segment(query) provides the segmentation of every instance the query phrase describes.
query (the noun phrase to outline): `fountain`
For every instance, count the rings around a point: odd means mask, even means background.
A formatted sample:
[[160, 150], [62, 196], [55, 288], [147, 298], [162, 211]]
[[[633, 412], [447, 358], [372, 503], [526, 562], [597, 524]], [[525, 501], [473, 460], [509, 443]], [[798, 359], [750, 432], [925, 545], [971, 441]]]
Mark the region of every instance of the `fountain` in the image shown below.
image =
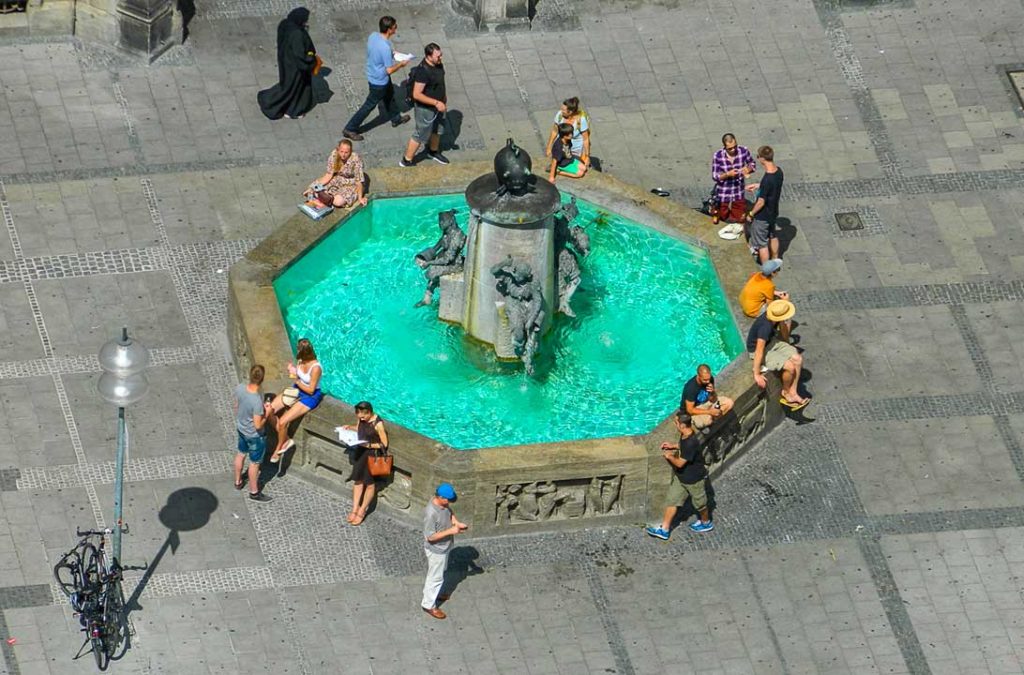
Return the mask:
[[298, 428], [293, 471], [326, 488], [347, 493], [348, 460], [333, 430], [353, 419], [352, 402], [369, 399], [388, 423], [396, 471], [378, 494], [388, 509], [413, 523], [437, 481], [448, 480], [460, 489], [460, 515], [482, 533], [635, 521], [660, 508], [666, 470], [658, 446], [672, 435], [670, 416], [678, 404], [680, 388], [699, 362], [712, 364], [720, 390], [736, 400], [735, 415], [702, 440], [709, 465], [719, 467], [781, 418], [781, 411], [754, 384], [735, 319], [740, 313], [725, 298], [736, 296], [747, 275], [749, 257], [720, 240], [699, 241], [707, 221], [686, 209], [599, 173], [568, 185], [569, 195], [532, 173], [529, 155], [510, 140], [491, 163], [467, 163], [436, 169], [374, 171], [375, 194], [368, 205], [321, 219], [293, 218], [232, 267], [229, 279], [229, 334], [239, 374], [257, 361], [268, 368], [267, 390], [283, 386], [295, 339], [310, 337], [324, 366], [324, 401]]

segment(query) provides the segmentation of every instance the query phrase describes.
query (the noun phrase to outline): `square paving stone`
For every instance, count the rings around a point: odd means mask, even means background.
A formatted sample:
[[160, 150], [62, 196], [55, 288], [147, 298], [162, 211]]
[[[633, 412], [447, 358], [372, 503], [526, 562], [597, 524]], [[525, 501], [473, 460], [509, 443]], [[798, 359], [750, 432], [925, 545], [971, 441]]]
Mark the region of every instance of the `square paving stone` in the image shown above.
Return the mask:
[[843, 425], [832, 430], [866, 511], [871, 514], [958, 510], [972, 508], [993, 508], [1024, 505], [1024, 493], [1007, 449], [999, 436], [993, 420], [988, 417], [951, 417], [947, 419], [938, 419]]
[[[957, 391], [964, 393], [981, 390], [982, 383], [947, 306], [905, 307], [883, 309], [815, 312], [811, 317], [801, 318], [799, 298], [795, 298], [798, 327], [793, 331], [801, 336], [800, 347], [804, 349], [804, 368], [815, 376], [807, 385], [820, 400], [847, 399], [869, 399], [950, 393], [950, 382], [957, 382]], [[815, 387], [816, 381], [829, 383], [829, 388]]]
[[34, 285], [55, 355], [95, 355], [104, 343], [119, 336], [123, 326], [128, 326], [130, 334], [149, 348], [183, 346], [192, 344], [188, 329], [170, 274], [166, 272], [142, 272], [129, 274], [101, 275], [73, 279], [37, 281]]
[[[915, 534], [903, 537], [892, 536], [882, 537], [882, 549], [888, 555], [899, 554], [898, 558], [891, 566], [893, 577], [902, 598], [913, 597], [915, 601], [904, 604], [929, 664], [942, 664], [939, 670], [946, 672], [1018, 672], [1024, 663], [1024, 642], [1020, 638], [1024, 625], [1024, 581], [1012, 572], [1022, 559], [1022, 528]], [[971, 602], [987, 597], [993, 609], [983, 618], [972, 618], [970, 612]]]
[[135, 176], [64, 183], [56, 189], [50, 184], [9, 188], [8, 193], [13, 219], [25, 256], [53, 255], [124, 248], [138, 248], [156, 245], [160, 242], [152, 222], [140, 179]]
[[[130, 451], [134, 457], [166, 457], [172, 463], [175, 455], [224, 451], [227, 463], [233, 459], [234, 445], [225, 441], [223, 425], [208, 394], [205, 377], [197, 364], [152, 367], [147, 370], [149, 389], [146, 397], [128, 409], [127, 418]], [[64, 375], [64, 383], [86, 456], [92, 462], [110, 462], [116, 458], [117, 410], [100, 398], [95, 388], [99, 373]]]
[[20, 283], [0, 283], [0, 361], [22, 361], [39, 358], [45, 356], [43, 348], [24, 286]]
[[0, 467], [37, 467], [76, 463], [76, 456], [52, 378], [48, 376], [0, 380], [0, 435], [10, 440], [0, 445]]

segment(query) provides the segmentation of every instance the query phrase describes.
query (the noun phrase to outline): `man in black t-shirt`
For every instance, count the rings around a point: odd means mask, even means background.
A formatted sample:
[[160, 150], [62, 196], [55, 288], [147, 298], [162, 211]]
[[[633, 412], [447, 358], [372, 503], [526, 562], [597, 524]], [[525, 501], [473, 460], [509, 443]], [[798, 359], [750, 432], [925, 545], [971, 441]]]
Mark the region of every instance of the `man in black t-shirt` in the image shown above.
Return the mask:
[[783, 171], [774, 162], [774, 150], [766, 145], [758, 148], [757, 159], [764, 169], [764, 176], [760, 182], [746, 187], [748, 191], [757, 191], [755, 203], [747, 215], [749, 241], [752, 249], [756, 249], [759, 264], [763, 265], [767, 260], [778, 258], [779, 244], [776, 223], [784, 179]]
[[715, 388], [715, 379], [708, 364], [702, 364], [698, 366], [696, 375], [684, 384], [680, 405], [680, 409], [690, 415], [695, 429], [703, 429], [709, 426], [722, 417], [731, 410], [734, 404], [733, 400], [727, 397], [718, 395]]
[[665, 540], [669, 539], [671, 525], [679, 507], [689, 498], [700, 518], [689, 526], [692, 531], [700, 533], [711, 531], [714, 527], [707, 507], [708, 501], [705, 486], [707, 474], [703, 456], [703, 450], [694, 432], [690, 416], [680, 409], [675, 416], [675, 425], [680, 434], [679, 444], [673, 445], [665, 442], [661, 446], [664, 459], [674, 468], [666, 496], [666, 506], [660, 527], [646, 527], [645, 531], [650, 536]]
[[764, 313], [753, 322], [747, 336], [746, 346], [750, 357], [753, 362], [753, 374], [756, 384], [763, 389], [768, 385], [763, 372], [771, 371], [780, 372], [782, 384], [780, 403], [793, 410], [797, 410], [807, 405], [811, 399], [800, 396], [797, 389], [802, 368], [802, 355], [789, 341], [790, 320], [795, 314], [795, 306], [787, 300], [780, 299], [769, 303]]
[[426, 145], [428, 149], [427, 156], [444, 166], [451, 162], [440, 152], [440, 136], [444, 131], [447, 98], [444, 67], [442, 62], [443, 54], [441, 48], [435, 43], [430, 43], [424, 47], [425, 58], [410, 74], [413, 84], [412, 96], [415, 122], [416, 127], [399, 165], [406, 168], [413, 165], [415, 155], [422, 146]]

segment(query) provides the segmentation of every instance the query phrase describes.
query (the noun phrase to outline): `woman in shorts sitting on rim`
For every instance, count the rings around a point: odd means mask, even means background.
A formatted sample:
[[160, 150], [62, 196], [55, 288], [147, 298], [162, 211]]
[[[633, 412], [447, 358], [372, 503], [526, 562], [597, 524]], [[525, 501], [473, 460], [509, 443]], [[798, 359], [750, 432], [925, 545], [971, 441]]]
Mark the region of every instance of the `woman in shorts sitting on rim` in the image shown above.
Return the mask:
[[[288, 363], [289, 376], [294, 380], [293, 385], [300, 392], [297, 400], [290, 404], [286, 403], [284, 393], [275, 397], [271, 404], [272, 411], [276, 418], [277, 446], [270, 459], [270, 463], [277, 463], [284, 454], [294, 447], [294, 440], [288, 436], [289, 425], [319, 405], [323, 398], [323, 394], [319, 386], [322, 375], [322, 368], [317, 359], [311, 343], [308, 339], [302, 338], [296, 343], [296, 364]], [[283, 415], [276, 415], [287, 408]]]

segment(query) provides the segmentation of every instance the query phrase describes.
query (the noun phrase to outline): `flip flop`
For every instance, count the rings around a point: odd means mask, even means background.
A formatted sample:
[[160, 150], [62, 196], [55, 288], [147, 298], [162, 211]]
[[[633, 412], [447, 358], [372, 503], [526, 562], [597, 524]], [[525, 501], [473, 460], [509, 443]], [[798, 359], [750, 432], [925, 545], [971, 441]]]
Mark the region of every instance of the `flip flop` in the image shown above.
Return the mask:
[[289, 439], [284, 445], [280, 452], [281, 457], [295, 446], [295, 442], [293, 439]]
[[784, 398], [785, 397], [780, 397], [779, 402], [790, 410], [793, 411], [797, 411], [807, 406], [811, 401], [810, 397], [806, 399], [801, 403], [797, 403], [791, 402]]

